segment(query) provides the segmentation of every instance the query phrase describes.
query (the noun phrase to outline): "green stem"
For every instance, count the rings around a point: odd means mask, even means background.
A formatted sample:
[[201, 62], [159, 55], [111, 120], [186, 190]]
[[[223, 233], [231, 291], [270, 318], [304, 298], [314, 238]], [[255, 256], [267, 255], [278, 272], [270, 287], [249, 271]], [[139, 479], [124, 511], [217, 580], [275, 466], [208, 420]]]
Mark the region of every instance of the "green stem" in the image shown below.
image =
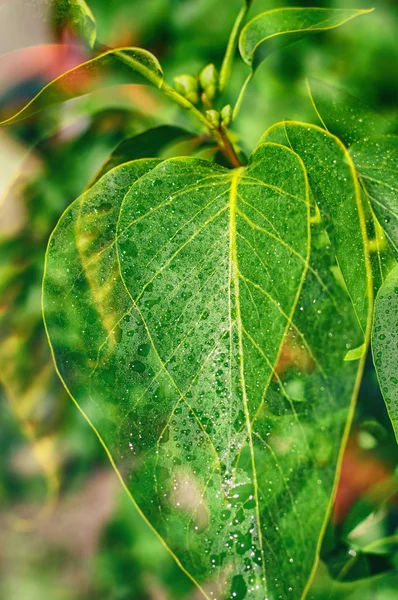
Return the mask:
[[234, 168], [242, 166], [241, 162], [235, 151], [224, 127], [217, 128], [214, 124], [209, 121], [206, 116], [199, 111], [192, 103], [180, 94], [166, 82], [163, 82], [161, 88], [164, 93], [183, 108], [189, 111], [194, 116], [208, 129], [229, 163]]
[[253, 76], [253, 72], [252, 70], [246, 78], [241, 89], [236, 103], [234, 107], [232, 116], [232, 120], [233, 122], [236, 118], [239, 112], [243, 99], [247, 87]]
[[219, 85], [220, 92], [223, 92], [226, 86], [230, 76], [232, 68], [232, 64], [237, 44], [238, 36], [240, 32], [241, 25], [250, 7], [251, 1], [244, 2], [244, 4], [238, 14], [231, 32], [228, 43], [225, 55], [220, 72]]

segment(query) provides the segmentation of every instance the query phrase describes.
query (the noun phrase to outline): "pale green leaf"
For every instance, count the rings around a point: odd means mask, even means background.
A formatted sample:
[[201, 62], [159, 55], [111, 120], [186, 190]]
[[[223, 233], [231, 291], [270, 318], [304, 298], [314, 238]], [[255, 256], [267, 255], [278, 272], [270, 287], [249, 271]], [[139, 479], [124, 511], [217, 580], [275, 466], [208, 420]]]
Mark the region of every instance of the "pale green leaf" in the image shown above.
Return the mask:
[[301, 159], [290, 149], [270, 142], [257, 147], [247, 167], [231, 171], [193, 158], [170, 159], [157, 164], [139, 160], [109, 172], [64, 213], [49, 242], [43, 288], [44, 317], [59, 374], [73, 399], [96, 431], [127, 492], [186, 573], [201, 589], [203, 598], [221, 597], [260, 600], [281, 596], [300, 600], [311, 578], [325, 524], [364, 361], [344, 361], [348, 348], [356, 348], [365, 341], [346, 289], [335, 285], [332, 267], [337, 265], [321, 221], [311, 226], [307, 178]]
[[151, 83], [158, 87], [162, 85], [163, 77], [161, 68], [159, 63], [153, 54], [140, 48], [129, 47], [107, 51], [64, 73], [48, 84], [25, 106], [13, 116], [3, 121], [0, 125], [11, 124], [31, 116], [45, 109], [62, 103], [66, 101], [94, 91], [99, 88], [128, 83]]
[[370, 10], [315, 8], [303, 8], [291, 7], [289, 8], [278, 8], [266, 11], [258, 15], [246, 24], [241, 33], [239, 43], [240, 52], [244, 61], [254, 69], [272, 52], [296, 41], [305, 35], [311, 33], [329, 30], [340, 26], [358, 16], [371, 12]]
[[360, 191], [353, 163], [348, 152], [338, 138], [314, 125], [288, 121], [271, 127], [261, 139], [279, 142], [289, 146], [300, 155], [307, 169], [311, 188], [335, 251], [338, 264], [347, 290], [352, 299], [360, 323], [365, 333], [369, 312], [371, 275], [367, 254], [366, 226]]
[[77, 36], [87, 41], [90, 47], [94, 46], [96, 39], [96, 25], [94, 15], [85, 0], [55, 0], [53, 10], [53, 17], [56, 27], [61, 28], [68, 28]]
[[381, 287], [376, 297], [374, 320], [372, 335], [372, 348], [373, 358], [380, 386], [396, 436], [398, 440], [398, 371], [397, 367], [398, 347], [398, 266], [395, 266]]

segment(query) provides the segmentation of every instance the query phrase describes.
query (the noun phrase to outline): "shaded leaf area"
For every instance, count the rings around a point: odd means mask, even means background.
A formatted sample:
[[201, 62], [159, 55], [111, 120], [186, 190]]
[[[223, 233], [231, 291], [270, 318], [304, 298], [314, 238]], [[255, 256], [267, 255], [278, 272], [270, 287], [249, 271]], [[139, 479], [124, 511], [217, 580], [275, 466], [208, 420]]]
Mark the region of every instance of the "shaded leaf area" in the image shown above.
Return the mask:
[[367, 328], [370, 298], [369, 293], [370, 274], [367, 263], [365, 243], [366, 227], [360, 192], [356, 177], [354, 166], [347, 151], [339, 140], [334, 136], [316, 126], [309, 124], [288, 121], [271, 127], [264, 135], [262, 139], [277, 142], [289, 146], [301, 156], [307, 170], [311, 189], [320, 213], [319, 218], [315, 213], [314, 220], [323, 219], [338, 262], [335, 272], [336, 280], [347, 288], [363, 331]]
[[239, 45], [241, 56], [246, 63], [255, 68], [272, 52], [296, 41], [308, 33], [324, 31], [338, 27], [356, 17], [371, 12], [367, 10], [316, 8], [306, 8], [291, 7], [287, 8], [279, 8], [266, 11], [256, 16], [244, 27], [240, 35]]
[[397, 198], [398, 190], [398, 136], [375, 136], [354, 144], [350, 149], [350, 151], [361, 179], [365, 192], [368, 197], [379, 222], [394, 252], [398, 257], [398, 202]]
[[[44, 508], [48, 510], [58, 490], [59, 450], [54, 447], [67, 414], [68, 399], [55, 373], [42, 321], [41, 306], [41, 288], [44, 258], [48, 237], [64, 209], [84, 188], [91, 173], [96, 170], [103, 159], [120, 139], [132, 130], [132, 116], [121, 111], [107, 110], [94, 114], [91, 125], [72, 137], [44, 139], [34, 147], [32, 156], [25, 160], [15, 181], [1, 201], [12, 210], [21, 206], [22, 218], [19, 228], [12, 237], [3, 236], [0, 240], [0, 294], [1, 298], [0, 331], [0, 397], [8, 402], [13, 416], [31, 446], [29, 457], [34, 454], [46, 478], [48, 486], [48, 501]], [[3, 446], [2, 450], [4, 462], [1, 470], [7, 474], [6, 454]], [[28, 527], [34, 526], [35, 518], [22, 523]], [[65, 172], [74, 172], [74, 178], [65, 177]], [[37, 516], [45, 516], [39, 507]], [[136, 126], [137, 117], [133, 119]]]
[[1, 125], [14, 123], [27, 118], [45, 109], [62, 103], [101, 88], [122, 84], [151, 83], [158, 87], [162, 86], [163, 76], [160, 65], [154, 55], [144, 49], [130, 47], [132, 48], [121, 48], [109, 50], [67, 71], [49, 83], [26, 105], [18, 112], [1, 123]]
[[[360, 101], [344, 91], [311, 79], [309, 87], [312, 103], [324, 127], [341, 139], [348, 147], [358, 173], [365, 196], [369, 201], [372, 211], [376, 217], [391, 247], [396, 254], [398, 250], [398, 216], [397, 193], [398, 136], [394, 135], [396, 124], [390, 123]], [[377, 251], [379, 255], [383, 249], [383, 240], [378, 245]], [[383, 280], [385, 268], [380, 264]]]
[[113, 151], [96, 176], [93, 184], [97, 181], [110, 170], [126, 162], [139, 159], [158, 156], [163, 152], [173, 145], [184, 141], [193, 140], [195, 135], [180, 127], [165, 125], [161, 125], [132, 136], [122, 141]]
[[52, 19], [57, 30], [63, 31], [65, 28], [77, 37], [87, 42], [90, 47], [94, 46], [96, 39], [96, 25], [94, 16], [85, 0], [54, 0], [52, 8]]
[[398, 385], [397, 362], [398, 340], [398, 266], [395, 266], [380, 289], [376, 299], [374, 320], [372, 336], [372, 349], [375, 366], [381, 389], [394, 430], [396, 437], [398, 436]]
[[[173, 553], [183, 570], [200, 586], [204, 597], [249, 598], [300, 598], [311, 574], [332, 493], [342, 440], [363, 361], [344, 361], [348, 349], [360, 346], [365, 340], [345, 288], [336, 286], [336, 261], [322, 222], [310, 224], [309, 192], [303, 163], [291, 149], [266, 142], [254, 152], [247, 167], [232, 171], [195, 159], [173, 159], [158, 163], [145, 160], [128, 163], [109, 172], [65, 212], [49, 242], [43, 297], [46, 324], [60, 374], [73, 398], [96, 430], [131, 497]], [[334, 168], [325, 168], [329, 178], [337, 177]]]

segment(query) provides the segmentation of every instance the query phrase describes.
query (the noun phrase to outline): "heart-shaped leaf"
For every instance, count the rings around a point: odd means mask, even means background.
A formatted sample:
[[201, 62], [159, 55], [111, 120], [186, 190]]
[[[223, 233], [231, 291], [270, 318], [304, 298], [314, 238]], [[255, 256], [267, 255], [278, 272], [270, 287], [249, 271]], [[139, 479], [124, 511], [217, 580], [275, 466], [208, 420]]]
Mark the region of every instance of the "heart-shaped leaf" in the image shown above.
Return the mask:
[[43, 110], [88, 93], [100, 88], [125, 83], [151, 83], [158, 87], [162, 86], [163, 76], [159, 62], [154, 55], [144, 49], [131, 47], [109, 50], [64, 73], [48, 84], [24, 107], [13, 116], [3, 121], [0, 125], [11, 124], [31, 116]]
[[240, 35], [239, 46], [241, 55], [244, 61], [254, 69], [272, 52], [296, 41], [308, 33], [324, 31], [338, 27], [358, 16], [371, 12], [370, 10], [315, 8], [279, 8], [266, 11], [258, 15], [246, 24]]
[[310, 226], [310, 210], [306, 172], [298, 155], [288, 148], [268, 141], [257, 148], [246, 167], [231, 171], [198, 159], [179, 158], [157, 163], [138, 161], [111, 170], [64, 213], [49, 242], [43, 288], [43, 304], [46, 326], [60, 376], [71, 395], [96, 432], [130, 497], [175, 557], [182, 569], [200, 588], [203, 596], [261, 600], [281, 595], [299, 599], [308, 585], [327, 517], [344, 440], [352, 414], [352, 402], [358, 389], [363, 361], [344, 361], [347, 351], [365, 342], [346, 289], [335, 285], [333, 270], [337, 265], [321, 221]]
[[374, 323], [372, 334], [372, 348], [373, 358], [381, 389], [396, 436], [398, 441], [398, 383], [397, 362], [398, 340], [398, 264], [390, 273], [378, 292], [375, 305]]

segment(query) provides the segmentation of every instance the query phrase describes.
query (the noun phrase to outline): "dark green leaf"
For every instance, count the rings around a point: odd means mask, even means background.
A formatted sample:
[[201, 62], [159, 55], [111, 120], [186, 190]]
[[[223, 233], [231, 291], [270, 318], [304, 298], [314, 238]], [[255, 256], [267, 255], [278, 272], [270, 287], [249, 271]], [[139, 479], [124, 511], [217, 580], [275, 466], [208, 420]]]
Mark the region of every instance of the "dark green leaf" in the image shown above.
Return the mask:
[[149, 82], [160, 88], [162, 84], [163, 77], [160, 65], [154, 55], [144, 49], [131, 47], [112, 50], [107, 51], [88, 61], [66, 72], [45, 86], [29, 103], [13, 116], [3, 121], [0, 125], [11, 124], [35, 114], [49, 107], [57, 105], [71, 99], [88, 93], [102, 87], [125, 83], [144, 83]]
[[397, 363], [398, 341], [398, 266], [395, 266], [378, 292], [375, 305], [375, 310], [372, 337], [372, 346], [373, 358], [381, 389], [394, 430], [398, 440], [398, 382]]
[[132, 162], [109, 172], [67, 210], [53, 233], [48, 249], [43, 294], [45, 321], [58, 369], [68, 391], [96, 431], [128, 493], [185, 571], [202, 590], [203, 596], [261, 600], [282, 595], [300, 599], [311, 576], [329, 508], [343, 443], [349, 423], [364, 361], [344, 361], [347, 351], [366, 342], [345, 289], [335, 285], [336, 261], [326, 240], [322, 221], [311, 225], [308, 187], [303, 163], [291, 149], [268, 142], [257, 148], [246, 167], [232, 171], [195, 159], [170, 159], [155, 166], [147, 161]]
[[372, 11], [368, 10], [313, 8], [293, 8], [280, 8], [269, 10], [253, 18], [242, 30], [239, 43], [240, 51], [243, 60], [254, 69], [272, 52], [296, 41], [308, 33], [324, 31], [338, 27], [358, 16]]

